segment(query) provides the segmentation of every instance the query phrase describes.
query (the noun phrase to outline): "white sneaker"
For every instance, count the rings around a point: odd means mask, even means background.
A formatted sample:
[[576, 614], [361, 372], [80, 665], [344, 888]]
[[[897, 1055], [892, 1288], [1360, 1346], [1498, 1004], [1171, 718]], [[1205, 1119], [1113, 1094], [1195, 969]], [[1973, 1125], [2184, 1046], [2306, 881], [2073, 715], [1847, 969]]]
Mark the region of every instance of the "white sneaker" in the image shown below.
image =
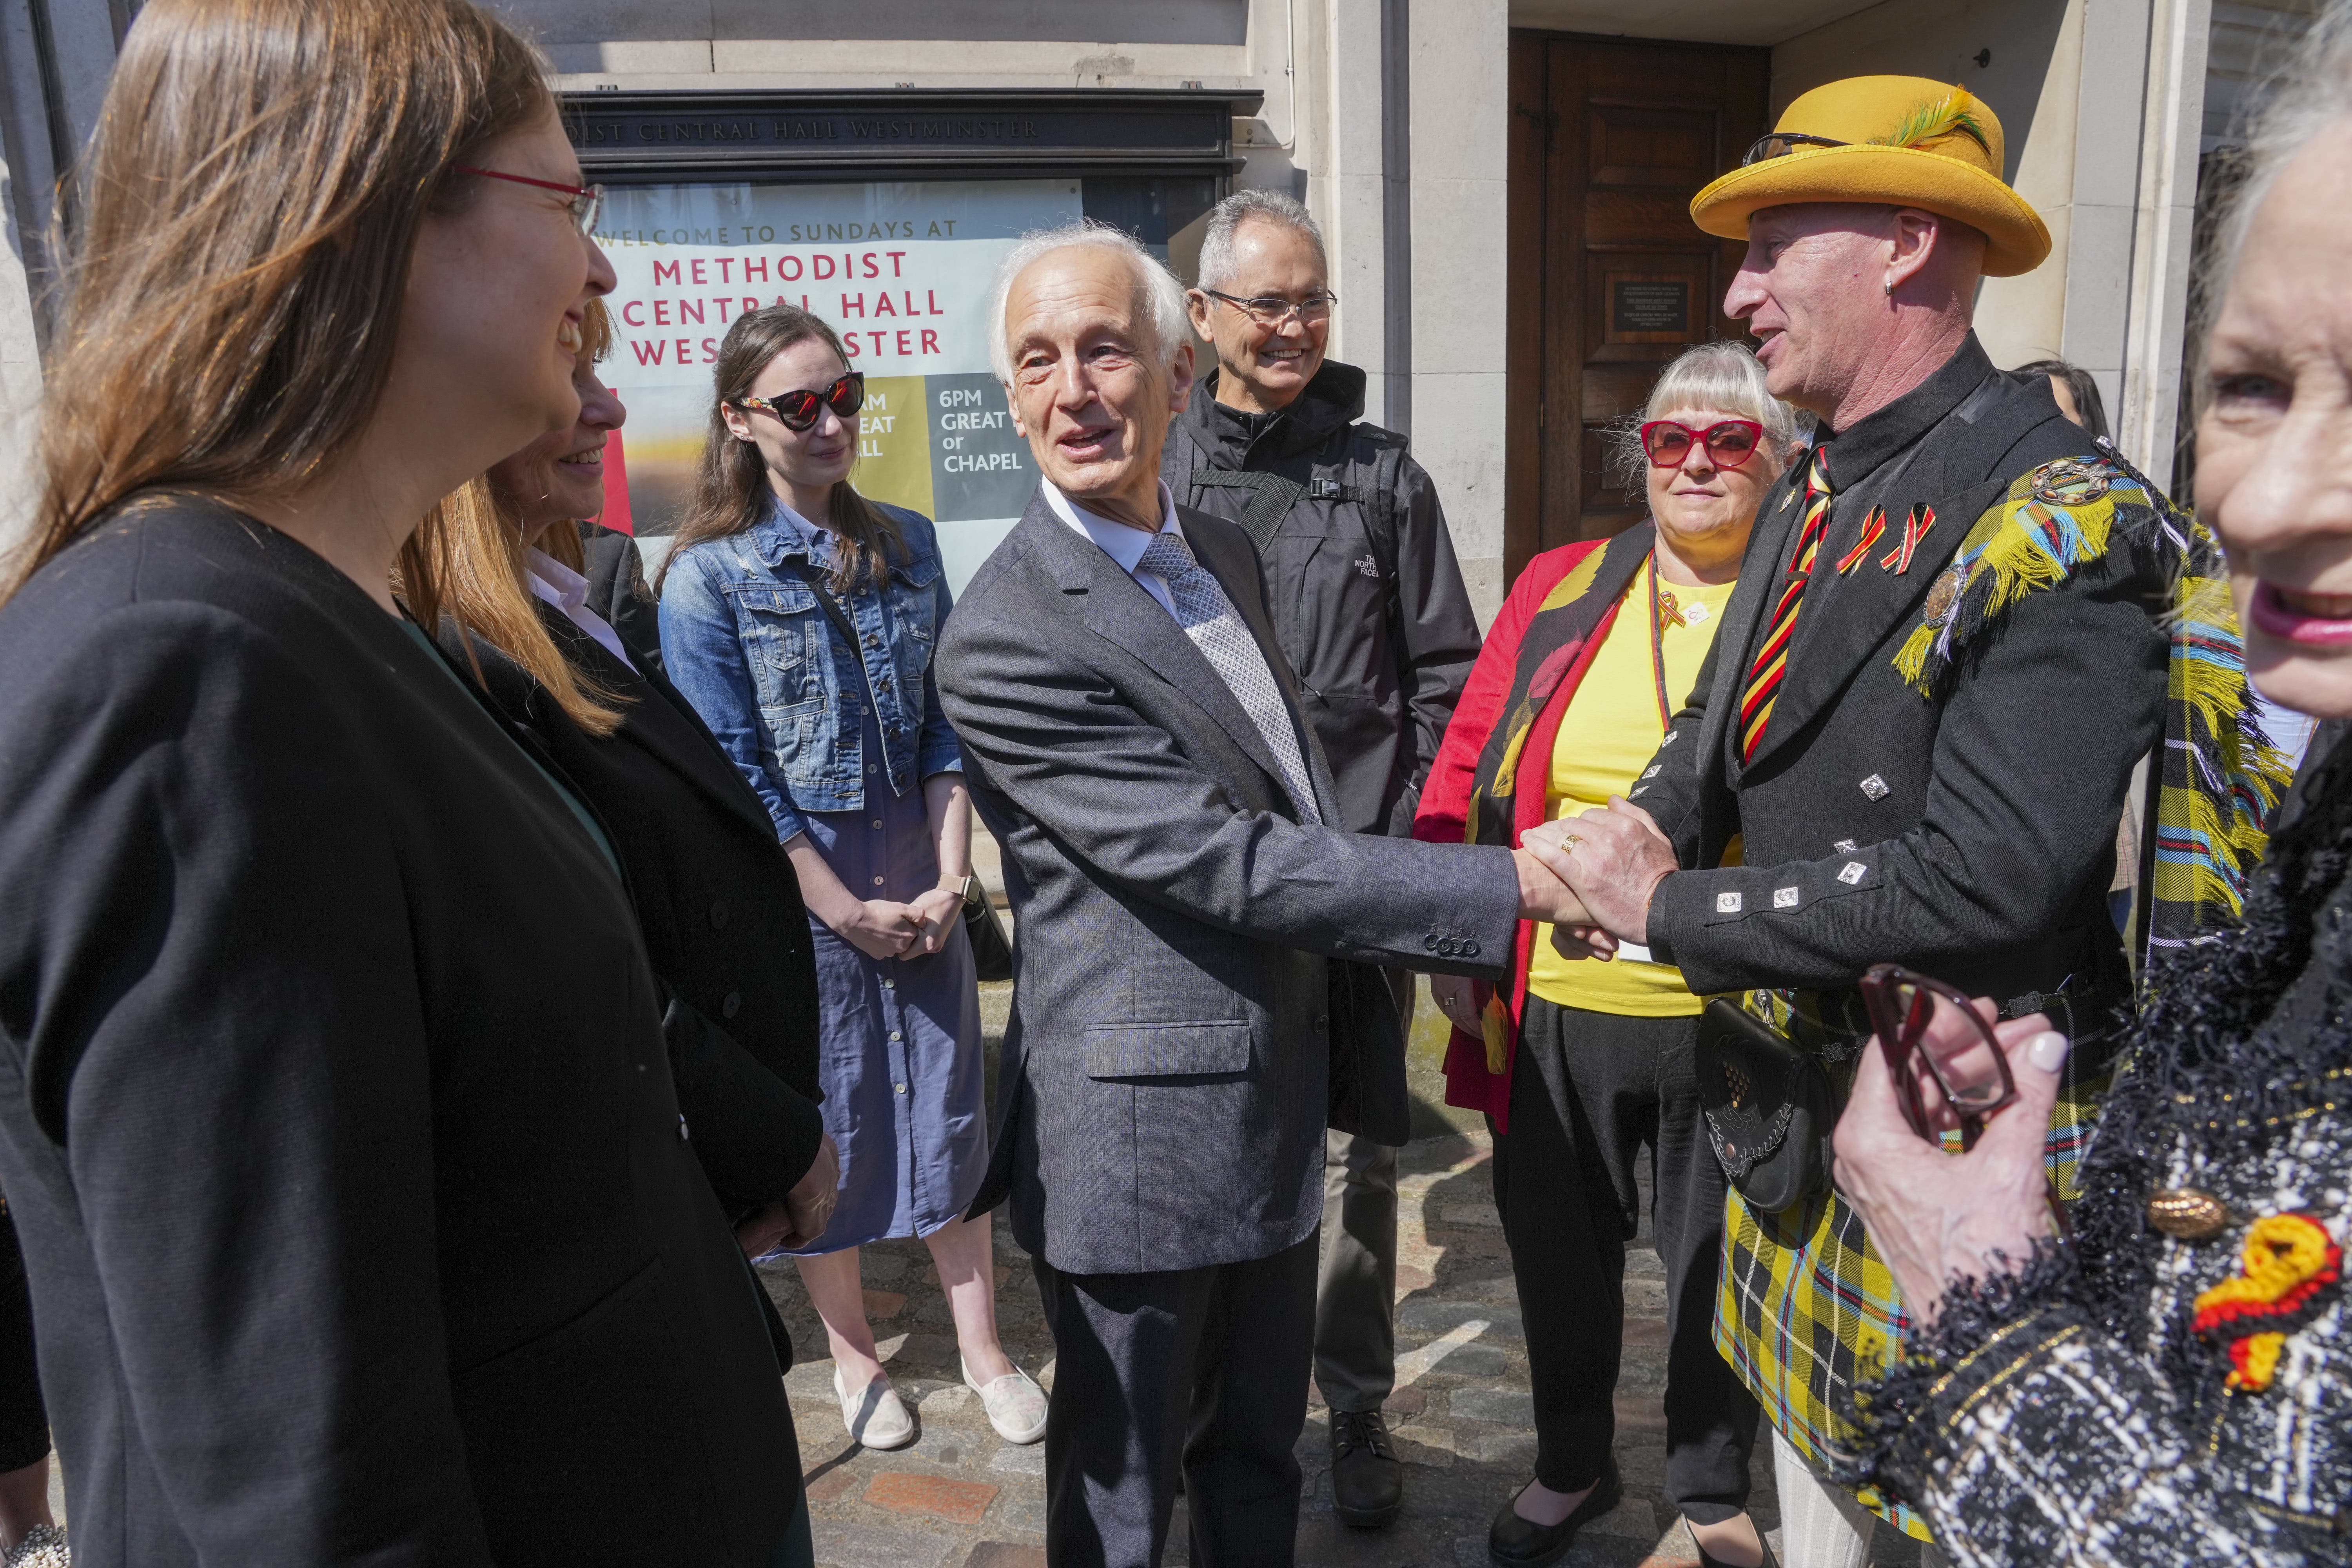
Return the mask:
[[904, 1447], [916, 1440], [916, 1424], [886, 1373], [877, 1376], [855, 1396], [845, 1390], [838, 1363], [833, 1373], [833, 1384], [848, 1434], [857, 1442], [869, 1449], [890, 1450]]
[[1026, 1445], [1039, 1441], [1045, 1433], [1048, 1398], [1039, 1384], [1015, 1364], [1014, 1370], [982, 1385], [974, 1382], [960, 1356], [959, 1363], [963, 1383], [981, 1395], [987, 1416], [997, 1434], [1009, 1444]]

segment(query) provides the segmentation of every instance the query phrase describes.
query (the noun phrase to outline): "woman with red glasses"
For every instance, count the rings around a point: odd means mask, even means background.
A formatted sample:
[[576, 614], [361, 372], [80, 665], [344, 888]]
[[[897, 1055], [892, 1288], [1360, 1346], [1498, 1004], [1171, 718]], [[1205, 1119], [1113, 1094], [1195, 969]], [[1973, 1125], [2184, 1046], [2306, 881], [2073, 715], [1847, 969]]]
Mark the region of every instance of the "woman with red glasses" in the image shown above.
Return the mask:
[[970, 818], [959, 743], [939, 705], [930, 657], [950, 602], [932, 522], [912, 511], [877, 504], [852, 488], [865, 390], [833, 328], [810, 311], [781, 303], [740, 316], [720, 345], [707, 440], [692, 497], [659, 583], [662, 646], [671, 681], [692, 703], [764, 804], [799, 879], [816, 946], [824, 1122], [839, 1152], [842, 1186], [829, 1227], [793, 1255], [830, 1340], [835, 1391], [849, 1435], [869, 1447], [898, 1448], [916, 1440], [915, 1422], [881, 1366], [864, 1305], [858, 1248], [869, 1241], [919, 1235], [927, 1241], [955, 1321], [963, 1376], [1006, 1441], [1033, 1443], [1044, 1436], [1045, 1394], [1003, 1351], [995, 1324], [991, 1218], [963, 1218], [989, 1163], [982, 1044], [972, 952], [957, 921], [971, 881]]
[[[1754, 1568], [1770, 1559], [1746, 1510], [1757, 1405], [1710, 1343], [1726, 1179], [1703, 1131], [1694, 1055], [1701, 1005], [1675, 969], [1626, 948], [1611, 963], [1570, 959], [1554, 945], [1551, 926], [1524, 921], [1505, 986], [1436, 976], [1432, 993], [1455, 1030], [1446, 1058], [1449, 1103], [1486, 1111], [1494, 1135], [1493, 1181], [1522, 1307], [1538, 1441], [1534, 1479], [1499, 1510], [1489, 1531], [1490, 1557], [1505, 1568], [1552, 1563], [1568, 1552], [1580, 1526], [1616, 1507], [1622, 1493], [1612, 1445], [1627, 1246], [1640, 1228], [1635, 1164], [1645, 1144], [1654, 1163], [1654, 1242], [1664, 1267], [1668, 1341], [1666, 1495], [1683, 1510], [1703, 1562]], [[1743, 345], [1718, 342], [1686, 350], [1659, 378], [1623, 457], [1646, 474], [1650, 519], [1606, 542], [1564, 545], [1530, 562], [1490, 631], [1423, 792], [1414, 834], [1426, 841], [1517, 844], [1524, 829], [1633, 796], [1707, 653], [1736, 581], [1759, 504], [1796, 447], [1796, 413], [1768, 395], [1763, 370]]]

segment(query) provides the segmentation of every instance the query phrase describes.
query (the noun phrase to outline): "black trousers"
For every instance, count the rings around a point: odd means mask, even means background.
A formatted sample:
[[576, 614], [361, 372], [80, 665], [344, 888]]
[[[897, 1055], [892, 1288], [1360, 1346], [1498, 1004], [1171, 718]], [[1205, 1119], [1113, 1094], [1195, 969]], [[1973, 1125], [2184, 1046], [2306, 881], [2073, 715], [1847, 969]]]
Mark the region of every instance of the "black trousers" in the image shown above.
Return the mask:
[[1494, 1138], [1493, 1183], [1511, 1256], [1524, 1321], [1538, 1434], [1537, 1479], [1556, 1491], [1580, 1490], [1602, 1474], [1611, 1454], [1624, 1311], [1625, 1247], [1639, 1231], [1635, 1162], [1645, 1145], [1653, 1160], [1654, 1240], [1664, 1267], [1667, 1290], [1666, 1498], [1696, 1523], [1714, 1524], [1745, 1509], [1759, 1405], [1711, 1342], [1727, 1181], [1704, 1131], [1695, 1072], [1696, 1017], [1645, 1018], [1564, 1008], [1530, 994], [1515, 1066], [1508, 1132]]
[[36, 1463], [50, 1452], [49, 1428], [40, 1387], [28, 1283], [13, 1220], [0, 1203], [0, 1474]]
[[1157, 1568], [1164, 1550], [1180, 1466], [1189, 1509], [1191, 1559], [1197, 1568], [1286, 1568], [1292, 1563], [1302, 1480], [1294, 1448], [1304, 1425], [1314, 1327], [1318, 1245], [1312, 1237], [1270, 1257], [1242, 1263], [1146, 1273], [1078, 1275], [1058, 1272], [1040, 1256], [1034, 1263], [1056, 1354], [1045, 1437], [1047, 1491], [1046, 1555], [1051, 1568]]

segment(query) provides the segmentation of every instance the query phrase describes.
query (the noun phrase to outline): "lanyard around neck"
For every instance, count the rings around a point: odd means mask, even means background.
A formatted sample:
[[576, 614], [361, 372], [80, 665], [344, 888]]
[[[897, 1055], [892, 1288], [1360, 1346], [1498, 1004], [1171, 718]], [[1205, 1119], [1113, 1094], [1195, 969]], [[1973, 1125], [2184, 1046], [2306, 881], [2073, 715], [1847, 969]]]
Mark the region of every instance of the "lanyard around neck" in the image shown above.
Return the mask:
[[1663, 635], [1664, 625], [1687, 626], [1688, 622], [1673, 592], [1659, 585], [1656, 556], [1654, 550], [1646, 567], [1649, 590], [1649, 625], [1654, 679], [1662, 731], [1671, 727], [1673, 709], [1668, 698], [1663, 656]]

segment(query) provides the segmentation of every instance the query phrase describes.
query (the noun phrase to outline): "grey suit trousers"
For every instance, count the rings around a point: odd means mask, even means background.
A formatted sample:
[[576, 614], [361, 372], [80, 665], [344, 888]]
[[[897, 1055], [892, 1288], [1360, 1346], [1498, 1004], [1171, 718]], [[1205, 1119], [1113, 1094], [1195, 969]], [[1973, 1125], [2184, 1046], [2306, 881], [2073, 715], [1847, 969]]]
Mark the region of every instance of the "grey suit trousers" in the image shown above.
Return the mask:
[[1181, 1269], [1115, 1274], [1065, 1274], [1040, 1257], [1032, 1259], [1057, 1355], [1045, 1432], [1049, 1568], [1156, 1568], [1162, 1557], [1181, 1468], [1188, 1504], [1191, 1563], [1197, 1568], [1287, 1568], [1293, 1561], [1302, 1479], [1294, 1449], [1304, 1425], [1318, 1242], [1313, 1237], [1265, 1258]]

